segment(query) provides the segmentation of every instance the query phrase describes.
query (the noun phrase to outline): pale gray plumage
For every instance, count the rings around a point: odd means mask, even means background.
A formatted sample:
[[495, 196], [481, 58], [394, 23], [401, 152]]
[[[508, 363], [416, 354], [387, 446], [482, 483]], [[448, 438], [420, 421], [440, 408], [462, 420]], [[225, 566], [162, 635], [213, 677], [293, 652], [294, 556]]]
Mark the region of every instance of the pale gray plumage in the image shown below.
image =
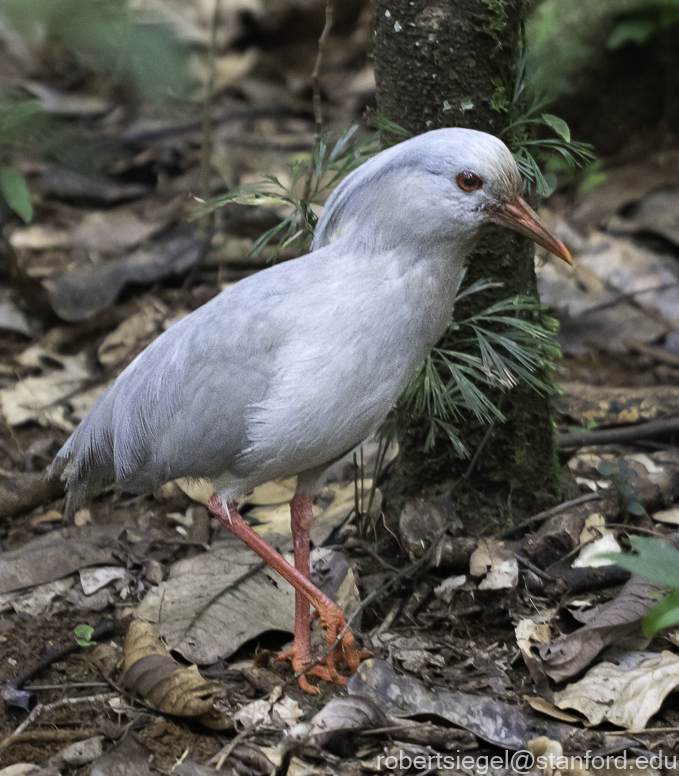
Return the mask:
[[[521, 179], [509, 150], [497, 138], [472, 130], [446, 129], [423, 134], [377, 155], [345, 179], [330, 198], [317, 227], [312, 254], [275, 266], [238, 283], [168, 329], [127, 367], [61, 449], [52, 468], [66, 481], [72, 509], [113, 481], [124, 491], [147, 492], [176, 477], [208, 477], [223, 501], [233, 500], [264, 481], [299, 474], [302, 488], [310, 489], [327, 464], [357, 445], [379, 426], [409, 379], [447, 327], [466, 258], [490, 213], [501, 202], [521, 195]], [[455, 176], [468, 169], [484, 177], [483, 189], [469, 193], [460, 190]]]

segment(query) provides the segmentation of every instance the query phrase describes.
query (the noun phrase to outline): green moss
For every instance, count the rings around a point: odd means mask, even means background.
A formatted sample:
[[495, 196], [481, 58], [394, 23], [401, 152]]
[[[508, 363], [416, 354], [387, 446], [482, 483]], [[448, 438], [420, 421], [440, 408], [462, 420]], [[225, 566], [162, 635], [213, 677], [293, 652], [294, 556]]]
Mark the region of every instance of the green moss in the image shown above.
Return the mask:
[[491, 79], [494, 90], [489, 102], [490, 109], [500, 113], [509, 113], [510, 99], [505, 81], [499, 77]]
[[508, 0], [481, 0], [486, 7], [486, 12], [483, 17], [481, 28], [483, 31], [495, 38], [498, 38], [508, 25], [509, 20], [506, 6]]

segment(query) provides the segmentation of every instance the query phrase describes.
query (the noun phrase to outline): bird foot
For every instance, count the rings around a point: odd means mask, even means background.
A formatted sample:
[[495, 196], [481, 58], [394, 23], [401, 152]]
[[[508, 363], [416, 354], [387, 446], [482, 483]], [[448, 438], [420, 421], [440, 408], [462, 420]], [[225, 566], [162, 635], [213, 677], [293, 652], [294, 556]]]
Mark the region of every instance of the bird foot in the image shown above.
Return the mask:
[[352, 673], [356, 673], [361, 661], [374, 655], [370, 652], [356, 649], [354, 636], [348, 628], [337, 645], [335, 643], [339, 635], [344, 629], [346, 624], [343, 612], [339, 606], [332, 604], [332, 606], [324, 607], [322, 612], [315, 611], [314, 616], [318, 617], [321, 626], [326, 632], [326, 641], [329, 652], [319, 661], [309, 665], [312, 661], [308, 652], [303, 655], [298, 653], [295, 647], [279, 655], [276, 659], [280, 661], [287, 659], [291, 660], [295, 671], [299, 675], [299, 684], [301, 689], [312, 694], [316, 694], [320, 691], [308, 682], [307, 676], [316, 676], [322, 679], [345, 687], [349, 679], [337, 671], [337, 665], [347, 665]]
[[323, 680], [328, 681], [343, 686], [347, 684], [348, 680], [347, 678], [338, 673], [333, 661], [328, 662], [328, 658], [325, 658], [318, 663], [310, 666], [311, 660], [310, 656], [302, 657], [298, 657], [295, 647], [276, 656], [276, 661], [291, 660], [293, 669], [299, 676], [299, 685], [302, 690], [310, 694], [320, 694], [319, 688], [313, 685], [308, 681], [308, 677], [312, 676], [316, 676]]

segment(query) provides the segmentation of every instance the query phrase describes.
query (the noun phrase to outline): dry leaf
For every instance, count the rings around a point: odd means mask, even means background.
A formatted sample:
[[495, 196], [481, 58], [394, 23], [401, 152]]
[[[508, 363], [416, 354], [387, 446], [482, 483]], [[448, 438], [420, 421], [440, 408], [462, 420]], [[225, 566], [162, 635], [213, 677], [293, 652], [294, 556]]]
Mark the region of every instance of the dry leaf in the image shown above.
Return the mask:
[[15, 426], [31, 421], [37, 422], [44, 426], [53, 426], [69, 432], [75, 428], [74, 424], [67, 418], [68, 410], [65, 403], [71, 395], [78, 391], [90, 377], [84, 353], [73, 356], [67, 356], [49, 352], [36, 345], [26, 350], [18, 359], [24, 366], [39, 366], [44, 371], [41, 376], [24, 378], [16, 383], [14, 387], [0, 390], [0, 400], [5, 419], [10, 426]]
[[114, 554], [119, 536], [124, 529], [120, 526], [85, 526], [81, 528], [69, 527], [56, 530], [35, 539], [17, 550], [7, 551], [0, 555], [0, 593], [8, 592], [64, 578], [82, 568], [103, 563], [111, 564], [115, 561]]
[[576, 734], [576, 729], [562, 723], [546, 721], [521, 710], [516, 706], [488, 697], [477, 696], [438, 687], [431, 688], [411, 677], [398, 675], [386, 661], [371, 659], [362, 662], [357, 673], [350, 678], [348, 687], [349, 695], [369, 697], [386, 714], [397, 717], [410, 717], [418, 715], [435, 715], [474, 733], [487, 742], [511, 749], [522, 749], [538, 730], [545, 731], [554, 738], [562, 740]]
[[652, 518], [657, 521], [668, 524], [679, 525], [679, 507], [674, 507], [669, 509], [658, 511], [651, 515]]
[[572, 564], [572, 568], [598, 567], [614, 565], [614, 561], [602, 556], [607, 553], [621, 553], [622, 551], [615, 537], [612, 533], [608, 532], [605, 535], [595, 541], [591, 541], [582, 548], [578, 556]]
[[548, 701], [541, 697], [523, 695], [524, 700], [535, 710], [561, 721], [573, 724], [577, 724], [583, 721], [580, 717], [564, 712]]
[[535, 769], [545, 776], [586, 776], [590, 773], [585, 766], [581, 757], [569, 757], [564, 755], [561, 743], [555, 740], [551, 740], [546, 736], [541, 736], [528, 742], [527, 749], [535, 759]]
[[136, 616], [156, 624], [169, 645], [193, 663], [208, 664], [231, 654], [246, 641], [268, 630], [291, 630], [294, 622], [294, 589], [240, 541], [230, 536], [225, 540], [216, 543], [209, 552], [175, 563], [171, 568], [169, 578], [160, 584], [156, 590], [148, 593], [138, 608]]
[[323, 746], [328, 745], [333, 737], [333, 731], [339, 731], [337, 735], [343, 738], [347, 735], [348, 730], [362, 730], [380, 728], [389, 726], [389, 720], [379, 706], [367, 698], [350, 696], [331, 699], [312, 719], [310, 734], [316, 737], [316, 741]]
[[[164, 277], [185, 272], [198, 260], [202, 244], [200, 240], [187, 237], [179, 237], [154, 250], [138, 251], [118, 260], [112, 260], [84, 269], [76, 270], [58, 278], [44, 280], [53, 308], [63, 320], [74, 322], [86, 320], [110, 305], [124, 286], [129, 283], [151, 283]], [[128, 234], [123, 241], [128, 243], [131, 235], [134, 243], [147, 231], [157, 229], [157, 224], [140, 224], [138, 228], [131, 224], [132, 235]], [[94, 230], [91, 236], [88, 229], [88, 235], [83, 235], [83, 239], [94, 239]]]
[[651, 716], [659, 710], [665, 697], [679, 685], [679, 656], [669, 652], [664, 652], [642, 660], [638, 665], [632, 667], [628, 664], [619, 665], [611, 662], [604, 662], [592, 668], [582, 680], [570, 685], [564, 690], [555, 694], [554, 703], [560, 708], [572, 708], [582, 713], [593, 724], [598, 724], [605, 720], [632, 731], [643, 730]]
[[490, 590], [512, 588], [517, 586], [519, 574], [518, 563], [513, 551], [504, 542], [492, 539], [481, 539], [476, 550], [472, 555], [470, 561], [470, 575], [478, 577], [485, 575], [485, 579], [479, 584], [479, 590]]
[[641, 634], [641, 621], [655, 603], [654, 594], [663, 588], [638, 575], [632, 575], [614, 600], [596, 607], [585, 614], [586, 624], [581, 628], [567, 635], [560, 637], [548, 644], [541, 645], [539, 651], [547, 674], [556, 681], [562, 681], [578, 673], [593, 661], [596, 656], [607, 646], [618, 643], [625, 639], [633, 638], [639, 647], [645, 646], [650, 641]]
[[85, 595], [91, 595], [111, 582], [116, 579], [123, 579], [128, 573], [126, 568], [113, 566], [111, 567], [103, 567], [87, 570], [84, 569], [80, 571], [80, 581]]
[[125, 639], [124, 654], [124, 671], [120, 679], [121, 686], [143, 700], [151, 707], [164, 713], [186, 717], [198, 717], [214, 713], [214, 701], [224, 695], [224, 690], [218, 681], [206, 681], [200, 674], [196, 665], [188, 667], [182, 666], [168, 655], [157, 630], [149, 624], [135, 619], [130, 625]]

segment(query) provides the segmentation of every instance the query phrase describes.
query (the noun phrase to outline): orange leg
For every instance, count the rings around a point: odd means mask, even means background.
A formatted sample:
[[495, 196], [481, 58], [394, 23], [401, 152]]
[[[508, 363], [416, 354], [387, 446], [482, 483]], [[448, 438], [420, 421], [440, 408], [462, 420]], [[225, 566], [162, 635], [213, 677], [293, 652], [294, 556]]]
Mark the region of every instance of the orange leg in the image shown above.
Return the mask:
[[[309, 533], [312, 517], [312, 496], [295, 496], [291, 503], [291, 514], [295, 559], [295, 567], [292, 566], [260, 537], [239, 514], [235, 503], [229, 502], [226, 509], [214, 493], [208, 502], [208, 507], [221, 524], [239, 538], [296, 589], [294, 646], [291, 652], [281, 657], [292, 657], [294, 671], [302, 671], [310, 661], [310, 626], [309, 603], [318, 611], [321, 625], [325, 629], [328, 647], [332, 646], [345, 626], [345, 618], [341, 609], [310, 582], [309, 561]], [[340, 642], [323, 664], [309, 669], [308, 673], [339, 684], [346, 684], [347, 679], [337, 673], [336, 662], [347, 662], [353, 674], [358, 668], [361, 658], [355, 647], [353, 634], [348, 629]], [[318, 692], [302, 674], [300, 678], [300, 687], [308, 692]]]

